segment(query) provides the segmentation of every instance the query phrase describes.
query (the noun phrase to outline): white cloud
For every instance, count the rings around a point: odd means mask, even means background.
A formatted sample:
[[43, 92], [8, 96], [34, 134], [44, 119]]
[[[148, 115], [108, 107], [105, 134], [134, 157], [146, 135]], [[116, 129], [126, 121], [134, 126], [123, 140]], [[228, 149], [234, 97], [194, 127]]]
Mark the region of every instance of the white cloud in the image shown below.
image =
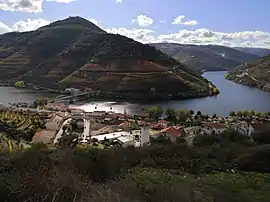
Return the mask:
[[90, 18], [92, 19], [86, 19], [89, 21], [98, 26], [99, 26], [99, 24], [97, 20]]
[[173, 20], [172, 24], [180, 24], [189, 26], [193, 26], [198, 24], [198, 21], [196, 20], [185, 20], [186, 17], [183, 15], [181, 15], [177, 17]]
[[[104, 30], [110, 33], [123, 35], [143, 43], [168, 42], [186, 44], [195, 44], [199, 45], [212, 44], [228, 46], [235, 47], [235, 46], [246, 47], [253, 47], [270, 48], [270, 33], [261, 31], [246, 31], [229, 33], [213, 31], [205, 28], [197, 29], [192, 31], [184, 29], [177, 32], [173, 32], [168, 34], [162, 34], [158, 35], [154, 30], [144, 28], [140, 29], [132, 28], [134, 29], [120, 28], [111, 28]], [[21, 21], [17, 22], [10, 27], [1, 22], [0, 23], [0, 35], [6, 32], [15, 31], [28, 31], [36, 29], [49, 23], [49, 21], [42, 19], [29, 19], [25, 21]], [[87, 19], [95, 24], [98, 24], [98, 21], [94, 19]]]
[[[43, 4], [45, 0], [4, 0], [0, 0], [0, 10], [9, 11], [15, 11], [32, 12], [36, 13], [38, 12], [42, 12], [43, 10]], [[50, 2], [65, 3], [69, 3], [77, 0], [46, 0], [46, 1]]]
[[192, 31], [186, 30], [179, 30], [179, 32], [169, 34], [165, 34], [157, 35], [153, 30], [147, 29], [139, 29], [113, 28], [111, 29], [106, 29], [106, 31], [111, 33], [123, 35], [143, 43], [169, 42], [173, 43], [190, 44], [204, 45], [208, 44], [212, 44], [235, 47], [237, 46], [244, 47], [253, 47], [270, 48], [270, 32], [254, 31], [248, 31], [228, 33], [221, 32], [217, 32], [203, 28]]
[[141, 15], [137, 16], [137, 19], [133, 19], [132, 22], [134, 23], [138, 23], [139, 26], [148, 26], [152, 24], [153, 24], [153, 19], [150, 19], [152, 18], [145, 16], [147, 15]]
[[7, 32], [11, 32], [12, 30], [12, 29], [0, 21], [0, 34], [3, 34]]
[[15, 31], [22, 32], [26, 31], [30, 31], [38, 29], [38, 28], [49, 24], [50, 22], [46, 20], [39, 18], [41, 19], [28, 19], [25, 21], [19, 21], [15, 23], [12, 27], [12, 30]]
[[78, 1], [76, 0], [47, 0], [45, 1], [51, 2], [64, 3], [69, 3], [74, 1]]
[[122, 3], [122, 0], [116, 0], [116, 3]]

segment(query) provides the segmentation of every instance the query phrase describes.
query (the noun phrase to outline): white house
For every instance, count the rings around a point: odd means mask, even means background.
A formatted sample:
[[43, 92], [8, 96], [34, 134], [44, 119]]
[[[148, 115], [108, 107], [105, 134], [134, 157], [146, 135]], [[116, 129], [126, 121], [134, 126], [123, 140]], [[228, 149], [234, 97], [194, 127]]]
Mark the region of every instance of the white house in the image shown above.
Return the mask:
[[250, 124], [245, 121], [241, 121], [239, 122], [235, 122], [231, 123], [229, 127], [234, 130], [237, 131], [243, 135], [250, 136], [251, 134], [252, 128]]
[[207, 134], [219, 134], [223, 132], [227, 129], [226, 125], [221, 124], [217, 123], [206, 123], [203, 128], [203, 132]]
[[187, 136], [192, 135], [199, 134], [201, 131], [201, 127], [199, 126], [192, 126], [194, 127], [190, 127], [184, 128], [184, 131]]
[[135, 144], [135, 141], [133, 137], [131, 136], [120, 136], [122, 137], [118, 137], [117, 140], [121, 143], [123, 147], [132, 146], [136, 145]]

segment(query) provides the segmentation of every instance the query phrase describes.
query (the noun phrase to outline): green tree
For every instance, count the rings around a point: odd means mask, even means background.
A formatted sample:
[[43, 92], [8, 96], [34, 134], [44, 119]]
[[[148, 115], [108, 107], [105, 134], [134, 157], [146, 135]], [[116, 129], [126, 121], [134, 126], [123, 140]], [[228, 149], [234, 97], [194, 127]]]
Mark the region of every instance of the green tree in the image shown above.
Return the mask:
[[163, 108], [160, 106], [155, 106], [151, 107], [148, 111], [150, 119], [151, 118], [155, 120], [157, 120], [162, 116], [163, 112]]
[[236, 114], [237, 117], [242, 117], [243, 116], [242, 111], [237, 111]]
[[201, 111], [197, 111], [197, 116], [201, 116], [202, 115]]
[[250, 110], [252, 111], [249, 111], [249, 115], [251, 116], [255, 116], [256, 112], [254, 110]]
[[214, 114], [212, 116], [213, 119], [217, 118], [217, 116], [218, 115]]
[[16, 87], [21, 88], [25, 87], [25, 83], [22, 81], [17, 81], [15, 84]]
[[194, 111], [193, 110], [189, 110], [190, 115], [194, 115]]
[[176, 118], [178, 122], [185, 122], [190, 115], [189, 112], [190, 111], [178, 109], [177, 111], [176, 109]]
[[232, 117], [236, 116], [236, 115], [235, 111], [230, 111], [229, 116], [234, 116]]
[[175, 121], [176, 119], [176, 111], [173, 109], [168, 108], [167, 110], [166, 108], [166, 113], [165, 111], [167, 118], [167, 120], [171, 121]]

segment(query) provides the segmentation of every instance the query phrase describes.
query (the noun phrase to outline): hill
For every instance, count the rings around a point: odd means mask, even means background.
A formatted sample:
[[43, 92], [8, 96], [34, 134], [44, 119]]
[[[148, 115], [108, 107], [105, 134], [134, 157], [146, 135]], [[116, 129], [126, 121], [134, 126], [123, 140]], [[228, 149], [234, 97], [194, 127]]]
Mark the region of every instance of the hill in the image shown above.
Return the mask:
[[227, 78], [239, 83], [250, 86], [257, 87], [266, 91], [270, 91], [270, 55], [258, 59], [250, 62], [248, 62], [243, 64], [239, 66], [234, 70], [230, 72], [227, 76]]
[[245, 53], [232, 48], [222, 46], [212, 45], [192, 45], [169, 43], [158, 43], [154, 44], [149, 44], [155, 47], [167, 54], [171, 56], [190, 67], [194, 68], [198, 71], [224, 71], [233, 69], [244, 62], [255, 59], [259, 58], [259, 56], [249, 53]]
[[124, 36], [109, 34], [94, 24], [80, 17], [70, 17], [70, 18], [52, 23], [35, 31], [22, 33], [8, 33], [0, 36], [0, 81], [12, 83], [19, 80], [23, 80], [28, 85], [34, 85], [57, 89], [69, 87], [89, 88], [95, 91], [107, 93], [106, 96], [118, 97], [140, 99], [144, 93], [155, 99], [178, 99], [190, 97], [206, 96], [209, 95], [209, 85], [208, 81], [197, 75], [183, 64], [158, 50], [148, 45], [142, 44]]
[[233, 49], [239, 50], [239, 51], [251, 54], [257, 55], [261, 57], [262, 57], [266, 56], [270, 54], [270, 49], [261, 48], [257, 48], [241, 47], [236, 47]]
[[45, 145], [35, 145], [27, 150], [10, 153], [0, 152], [0, 201], [10, 201], [14, 202], [29, 201], [33, 202], [38, 201], [72, 202], [76, 201], [81, 202], [86, 201], [101, 202], [105, 201], [112, 202], [124, 201], [133, 202], [143, 201], [156, 202], [162, 202], [167, 201], [176, 202], [180, 200], [184, 202], [202, 202], [206, 201], [225, 202], [239, 201], [252, 202], [268, 202], [270, 198], [269, 190], [270, 186], [269, 145], [261, 145], [252, 141], [248, 137], [233, 133], [225, 134], [196, 136], [197, 143], [190, 147], [183, 142], [174, 144], [165, 141], [138, 148], [130, 147], [125, 148], [117, 147], [102, 149], [87, 148], [83, 149], [76, 148], [47, 149]]

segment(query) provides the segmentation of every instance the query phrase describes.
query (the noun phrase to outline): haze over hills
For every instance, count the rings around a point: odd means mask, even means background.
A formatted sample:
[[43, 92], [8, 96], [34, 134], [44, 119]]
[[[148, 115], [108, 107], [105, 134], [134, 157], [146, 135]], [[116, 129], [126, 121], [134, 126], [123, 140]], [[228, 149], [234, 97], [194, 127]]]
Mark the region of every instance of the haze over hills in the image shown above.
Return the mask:
[[200, 71], [221, 71], [234, 69], [237, 66], [247, 61], [259, 58], [259, 56], [254, 54], [249, 53], [245, 53], [229, 47], [214, 45], [189, 45], [185, 44], [165, 43], [155, 43], [150, 45], [155, 47], [167, 54], [173, 57], [183, 63]]
[[270, 55], [269, 55], [259, 59], [245, 63], [239, 66], [234, 70], [230, 72], [227, 76], [227, 78], [232, 80], [238, 83], [244, 84], [245, 85], [257, 87], [270, 92]]
[[235, 47], [235, 49], [243, 52], [252, 54], [257, 55], [261, 57], [262, 57], [266, 56], [270, 54], [270, 49], [259, 48], [243, 47]]
[[190, 71], [186, 66], [151, 46], [142, 44], [124, 36], [109, 34], [94, 24], [80, 17], [70, 17], [70, 18], [52, 23], [35, 31], [20, 33], [16, 32], [4, 34], [0, 36], [0, 80], [3, 82], [14, 82], [20, 80], [40, 86], [50, 87], [48, 88], [71, 87], [90, 88], [95, 91], [118, 92], [126, 94], [133, 94], [133, 96], [139, 98], [144, 92], [148, 95], [152, 93], [162, 99], [177, 99], [189, 97], [205, 96], [209, 94], [209, 85], [208, 81]]

